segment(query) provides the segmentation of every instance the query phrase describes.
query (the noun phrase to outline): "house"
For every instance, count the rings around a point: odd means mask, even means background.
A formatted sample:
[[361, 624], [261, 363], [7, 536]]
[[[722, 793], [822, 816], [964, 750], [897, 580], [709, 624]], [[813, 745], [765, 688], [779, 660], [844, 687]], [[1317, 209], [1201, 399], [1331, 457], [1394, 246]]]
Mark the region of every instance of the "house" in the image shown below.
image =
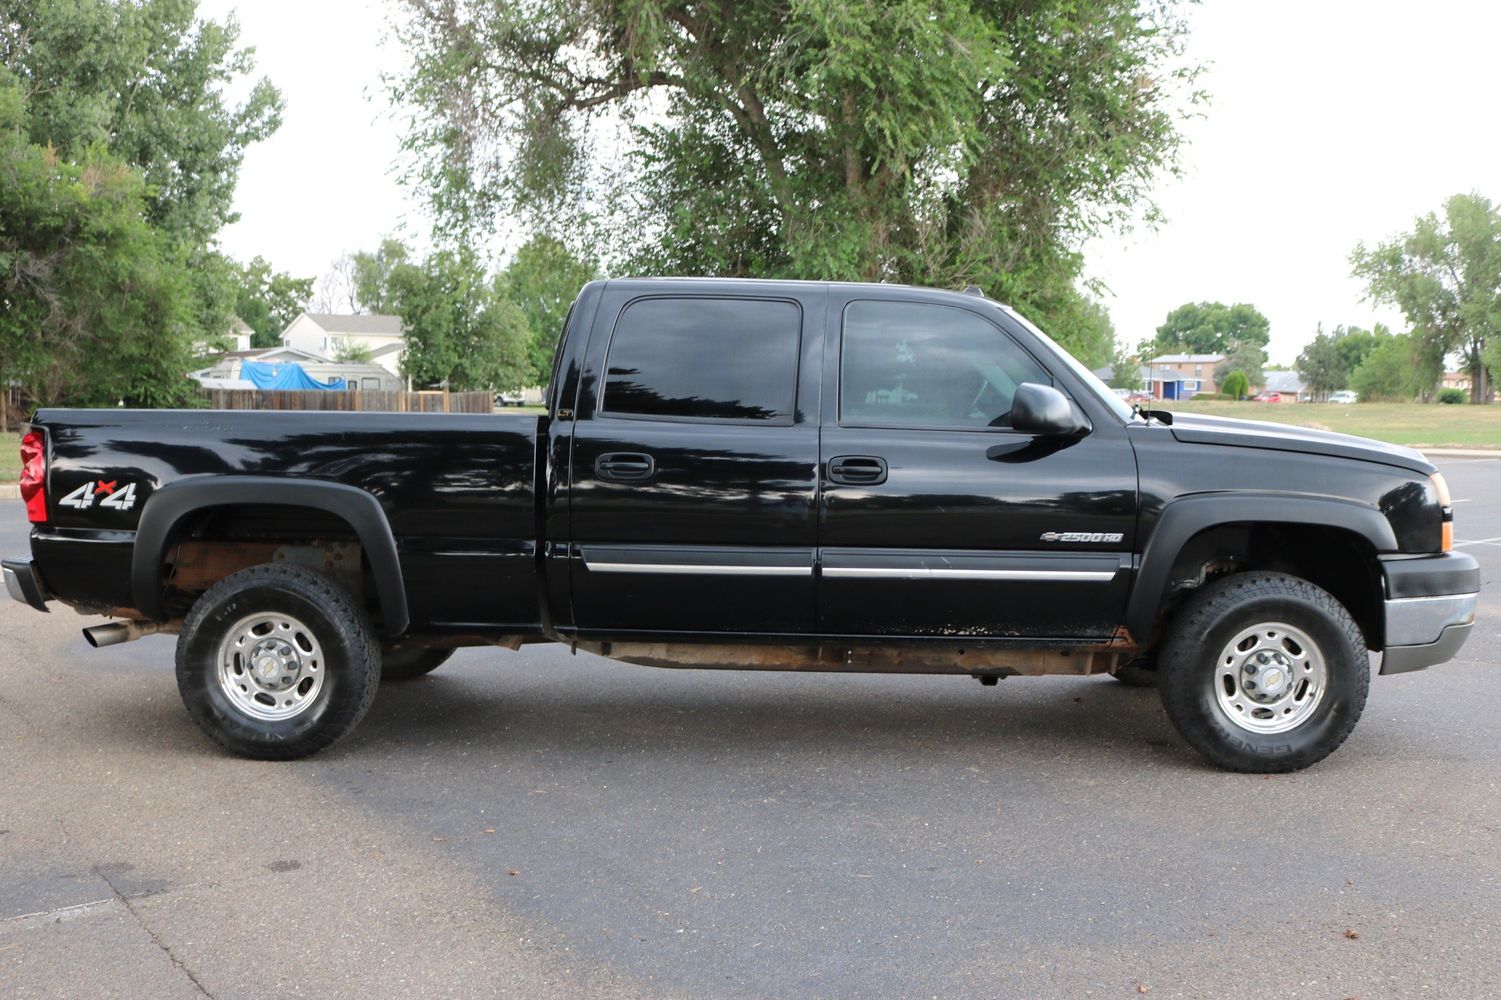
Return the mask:
[[407, 348], [400, 317], [392, 315], [366, 314], [347, 315], [302, 313], [290, 323], [283, 332], [281, 339], [284, 346], [314, 353], [326, 359], [331, 358], [350, 348], [363, 348], [369, 352], [371, 361], [394, 375], [400, 375], [402, 358]]
[[1146, 363], [1153, 398], [1166, 400], [1190, 398], [1200, 392], [1218, 392], [1214, 371], [1216, 365], [1225, 360], [1226, 356], [1222, 354], [1166, 354], [1151, 359]]
[[195, 356], [202, 357], [216, 354], [224, 349], [226, 342], [232, 351], [244, 351], [250, 349], [254, 330], [242, 319], [236, 315], [231, 321], [223, 340], [218, 342], [206, 341], [198, 341], [192, 346]]
[[1313, 398], [1313, 393], [1296, 371], [1286, 370], [1265, 371], [1263, 385], [1260, 391], [1280, 393], [1284, 401], [1310, 402]]
[[1458, 371], [1445, 371], [1441, 377], [1440, 382], [1440, 388], [1457, 388], [1469, 393], [1471, 386], [1471, 377], [1468, 372]]

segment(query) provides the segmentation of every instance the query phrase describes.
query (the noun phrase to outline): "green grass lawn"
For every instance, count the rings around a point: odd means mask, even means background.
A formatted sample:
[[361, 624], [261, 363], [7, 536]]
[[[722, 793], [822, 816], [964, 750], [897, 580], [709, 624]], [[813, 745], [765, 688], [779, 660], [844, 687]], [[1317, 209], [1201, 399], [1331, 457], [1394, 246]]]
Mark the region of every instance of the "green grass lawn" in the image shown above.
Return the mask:
[[1501, 405], [1389, 403], [1325, 404], [1201, 401], [1167, 402], [1165, 408], [1174, 411], [1270, 421], [1352, 434], [1414, 447], [1501, 448]]
[[19, 479], [20, 465], [19, 448], [20, 436], [16, 433], [5, 433], [0, 435], [0, 482], [15, 482]]

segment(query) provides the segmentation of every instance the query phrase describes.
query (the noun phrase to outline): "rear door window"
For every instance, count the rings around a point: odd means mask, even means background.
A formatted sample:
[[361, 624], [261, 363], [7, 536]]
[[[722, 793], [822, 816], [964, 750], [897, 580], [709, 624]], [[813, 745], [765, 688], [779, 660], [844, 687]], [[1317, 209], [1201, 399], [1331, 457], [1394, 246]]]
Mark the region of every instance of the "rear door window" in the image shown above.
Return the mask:
[[802, 313], [798, 304], [782, 300], [693, 297], [663, 297], [638, 300], [626, 306], [618, 320], [608, 350], [600, 413], [607, 416], [687, 420], [748, 421], [790, 424], [794, 415]]

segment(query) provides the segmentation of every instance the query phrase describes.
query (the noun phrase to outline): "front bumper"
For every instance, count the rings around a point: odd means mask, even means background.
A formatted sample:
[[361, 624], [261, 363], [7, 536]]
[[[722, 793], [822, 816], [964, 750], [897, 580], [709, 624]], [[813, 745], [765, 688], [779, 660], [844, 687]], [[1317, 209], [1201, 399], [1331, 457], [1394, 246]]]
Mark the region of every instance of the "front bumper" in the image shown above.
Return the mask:
[[30, 560], [4, 560], [0, 565], [4, 578], [6, 590], [13, 599], [44, 612], [48, 611], [46, 603], [49, 596]]
[[1473, 629], [1479, 589], [1479, 567], [1474, 558], [1465, 553], [1449, 552], [1438, 556], [1382, 560], [1386, 598], [1384, 604], [1385, 645], [1380, 673], [1387, 674], [1417, 670], [1453, 659]]

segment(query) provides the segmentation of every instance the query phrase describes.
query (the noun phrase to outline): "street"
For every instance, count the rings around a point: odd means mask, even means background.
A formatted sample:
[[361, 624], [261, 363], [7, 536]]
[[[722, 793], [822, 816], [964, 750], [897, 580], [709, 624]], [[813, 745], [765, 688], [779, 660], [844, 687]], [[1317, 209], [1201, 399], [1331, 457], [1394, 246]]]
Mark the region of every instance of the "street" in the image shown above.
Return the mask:
[[[317, 758], [283, 765], [226, 757], [192, 725], [176, 693], [170, 636], [92, 651], [78, 633], [90, 620], [58, 605], [46, 616], [7, 600], [0, 607], [0, 996], [17, 998], [520, 997], [1350, 997], [1501, 995], [1501, 700], [1495, 651], [1501, 616], [1501, 457], [1438, 460], [1457, 501], [1457, 539], [1483, 566], [1482, 618], [1458, 662], [1373, 681], [1365, 715], [1346, 746], [1307, 772], [1268, 778], [1212, 770], [1170, 729], [1155, 693], [1098, 678], [1014, 678], [988, 689], [967, 678], [675, 671], [620, 664], [555, 647], [464, 651], [426, 680], [385, 687], [356, 733]], [[0, 502], [0, 553], [23, 554], [27, 528], [19, 501]]]

